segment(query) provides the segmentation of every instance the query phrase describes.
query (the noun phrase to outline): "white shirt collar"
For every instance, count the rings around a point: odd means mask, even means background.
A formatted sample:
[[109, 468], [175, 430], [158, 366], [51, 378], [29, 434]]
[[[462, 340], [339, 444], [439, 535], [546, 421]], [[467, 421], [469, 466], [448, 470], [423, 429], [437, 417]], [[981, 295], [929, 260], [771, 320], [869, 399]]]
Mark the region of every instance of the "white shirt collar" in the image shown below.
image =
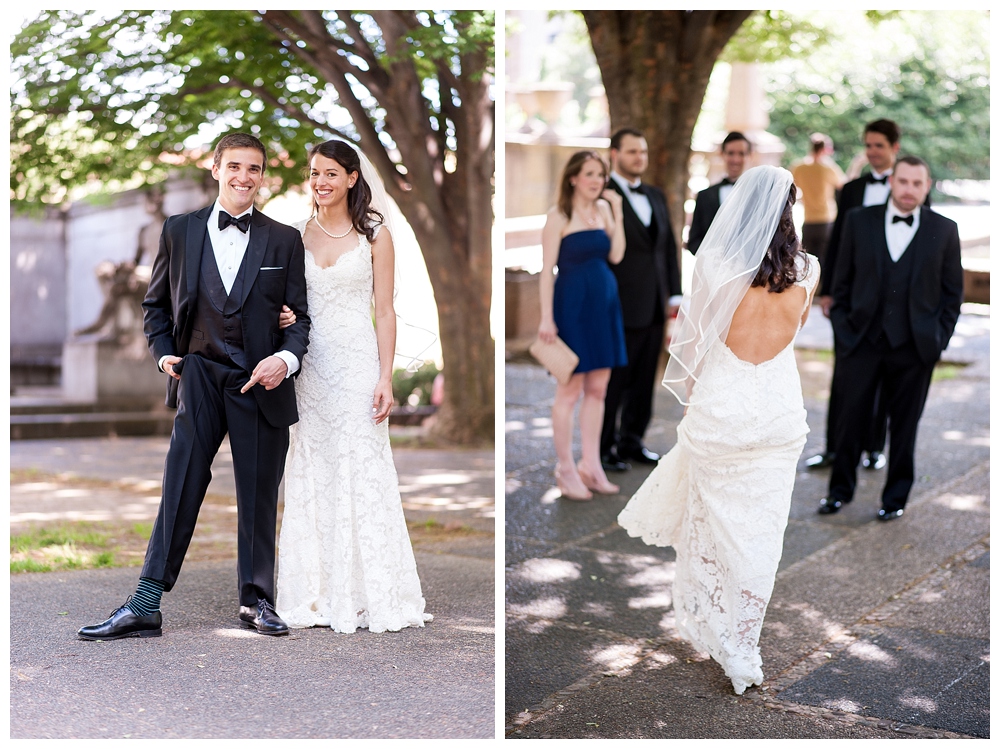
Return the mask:
[[629, 182], [623, 175], [619, 174], [616, 170], [612, 170], [609, 175], [622, 187], [623, 191], [627, 188], [633, 188], [638, 187], [641, 183], [641, 178], [635, 180], [635, 182]]
[[893, 170], [894, 169], [890, 168], [883, 172], [878, 172], [873, 168], [871, 168], [871, 172], [872, 176], [876, 179], [881, 179], [885, 176], [888, 176], [892, 174]]
[[919, 207], [913, 211], [908, 213], [904, 213], [897, 208], [890, 195], [890, 197], [887, 202], [887, 216], [890, 223], [893, 216], [899, 216], [904, 218], [911, 215], [915, 215], [917, 221], [919, 218]]
[[[221, 205], [220, 199], [217, 198], [213, 206], [213, 208], [209, 218], [211, 220], [218, 215], [220, 211], [225, 210]], [[254, 209], [252, 205], [249, 209], [233, 217], [234, 218], [239, 218], [242, 216], [250, 214], [252, 215]]]

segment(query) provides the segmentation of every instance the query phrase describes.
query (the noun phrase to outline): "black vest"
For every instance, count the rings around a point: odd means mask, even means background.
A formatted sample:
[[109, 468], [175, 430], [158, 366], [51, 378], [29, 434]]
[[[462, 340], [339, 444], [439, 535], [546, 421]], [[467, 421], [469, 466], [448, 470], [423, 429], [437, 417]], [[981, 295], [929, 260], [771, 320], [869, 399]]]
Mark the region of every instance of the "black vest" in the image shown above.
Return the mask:
[[879, 316], [880, 324], [873, 326], [873, 332], [884, 335], [890, 346], [895, 349], [912, 339], [909, 311], [909, 300], [910, 282], [914, 253], [909, 247], [895, 263], [886, 249], [885, 271], [882, 281], [882, 291]]
[[199, 276], [198, 295], [189, 352], [198, 354], [210, 360], [239, 367], [249, 372], [244, 347], [241, 303], [247, 256], [245, 252], [238, 274], [228, 295], [221, 277], [209, 235], [206, 233], [203, 249]]

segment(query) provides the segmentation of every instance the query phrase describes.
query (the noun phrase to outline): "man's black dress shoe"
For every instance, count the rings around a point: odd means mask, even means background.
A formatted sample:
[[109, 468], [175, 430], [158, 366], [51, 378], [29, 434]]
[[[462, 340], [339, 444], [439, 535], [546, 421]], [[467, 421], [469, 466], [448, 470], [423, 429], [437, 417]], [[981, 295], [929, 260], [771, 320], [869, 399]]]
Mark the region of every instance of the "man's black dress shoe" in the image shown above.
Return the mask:
[[659, 460], [661, 456], [643, 446], [624, 450], [620, 446], [617, 453], [625, 460], [633, 461], [640, 464], [651, 465], [655, 465]]
[[161, 612], [157, 611], [151, 615], [139, 617], [123, 605], [112, 613], [108, 619], [100, 624], [85, 626], [78, 630], [78, 638], [86, 640], [110, 640], [128, 637], [136, 637], [145, 638], [161, 636], [162, 617]]
[[826, 497], [820, 500], [820, 505], [818, 509], [818, 514], [832, 514], [836, 513], [842, 508], [843, 501], [827, 497]]
[[239, 618], [248, 626], [256, 629], [259, 634], [278, 636], [288, 634], [288, 627], [283, 620], [279, 617], [270, 603], [263, 599], [259, 599], [256, 607], [240, 606]]
[[624, 472], [630, 470], [631, 468], [630, 464], [622, 460], [616, 453], [612, 452], [601, 456], [601, 462], [603, 467], [606, 472]]
[[830, 452], [819, 453], [808, 458], [805, 462], [806, 467], [812, 469], [818, 469], [828, 467], [833, 464], [835, 458], [835, 454]]
[[872, 470], [880, 470], [885, 467], [887, 463], [887, 459], [884, 453], [879, 451], [871, 451], [865, 455], [862, 461], [862, 465], [865, 469]]
[[877, 514], [877, 519], [886, 522], [893, 520], [902, 516], [904, 511], [903, 509], [892, 510], [888, 511], [884, 509], [880, 509]]

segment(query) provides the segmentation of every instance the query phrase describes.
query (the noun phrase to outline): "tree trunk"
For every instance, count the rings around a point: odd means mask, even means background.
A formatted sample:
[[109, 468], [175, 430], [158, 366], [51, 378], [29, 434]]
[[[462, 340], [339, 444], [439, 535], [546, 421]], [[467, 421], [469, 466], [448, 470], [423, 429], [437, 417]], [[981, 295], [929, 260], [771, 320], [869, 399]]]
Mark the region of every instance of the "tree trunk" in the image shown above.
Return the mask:
[[583, 11], [608, 100], [612, 132], [623, 127], [634, 127], [644, 132], [649, 148], [651, 162], [645, 180], [664, 189], [678, 246], [682, 247], [680, 234], [685, 222], [684, 203], [686, 198], [692, 135], [715, 62], [734, 33], [754, 11], [733, 10], [693, 11], [672, 10], [646, 11]]

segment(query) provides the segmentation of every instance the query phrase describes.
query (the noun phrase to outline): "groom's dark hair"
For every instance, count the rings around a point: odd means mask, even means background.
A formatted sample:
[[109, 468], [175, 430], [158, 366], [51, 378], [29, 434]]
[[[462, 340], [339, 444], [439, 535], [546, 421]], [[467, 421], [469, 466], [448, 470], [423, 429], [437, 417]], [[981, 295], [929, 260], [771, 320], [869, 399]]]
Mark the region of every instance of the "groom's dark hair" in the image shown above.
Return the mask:
[[880, 119], [867, 124], [863, 133], [874, 132], [884, 135], [891, 146], [899, 142], [901, 132], [899, 127], [894, 121], [887, 119]]
[[620, 129], [612, 135], [610, 142], [610, 149], [615, 150], [620, 150], [622, 139], [626, 136], [631, 136], [639, 138], [644, 138], [643, 133], [635, 128], [626, 127]]
[[213, 160], [216, 166], [220, 166], [224, 151], [228, 149], [237, 148], [249, 148], [257, 150], [261, 153], [263, 162], [262, 165], [262, 172], [266, 170], [267, 160], [267, 156], [265, 148], [263, 144], [258, 138], [246, 133], [230, 133], [220, 139], [215, 147]]
[[752, 153], [752, 143], [742, 132], [734, 131], [727, 134], [722, 143], [720, 149], [720, 151], [724, 152], [727, 145], [732, 142], [737, 141], [743, 141], [747, 143], [747, 151]]

